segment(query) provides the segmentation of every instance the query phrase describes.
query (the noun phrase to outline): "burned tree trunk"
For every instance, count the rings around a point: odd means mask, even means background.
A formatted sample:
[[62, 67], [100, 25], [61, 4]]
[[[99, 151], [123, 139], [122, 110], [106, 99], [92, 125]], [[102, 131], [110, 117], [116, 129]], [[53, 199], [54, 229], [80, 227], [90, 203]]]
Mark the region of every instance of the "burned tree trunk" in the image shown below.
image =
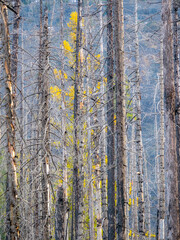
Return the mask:
[[49, 113], [49, 88], [48, 73], [49, 65], [48, 60], [49, 56], [48, 47], [49, 49], [48, 32], [48, 16], [47, 3], [46, 3], [44, 9], [43, 6], [42, 0], [40, 1], [41, 23], [41, 27], [44, 31], [40, 33], [40, 40], [39, 69], [40, 67], [39, 74], [39, 99], [40, 119], [39, 123], [40, 145], [41, 150], [40, 158], [42, 165], [41, 164], [42, 174], [41, 182], [42, 188], [42, 227], [43, 225], [42, 232], [42, 239], [46, 240], [50, 238], [50, 198], [49, 175], [49, 156], [50, 152], [49, 139], [49, 120], [50, 122]]
[[56, 198], [55, 215], [55, 239], [58, 240], [62, 240], [66, 239], [66, 230], [65, 228], [66, 224], [65, 220], [65, 216], [67, 212], [67, 208], [66, 199], [65, 193], [63, 187], [61, 186], [60, 188], [59, 186], [57, 191]]
[[178, 239], [179, 235], [179, 216], [178, 193], [178, 174], [177, 170], [178, 168], [176, 148], [176, 137], [175, 114], [175, 96], [174, 73], [173, 50], [173, 40], [172, 27], [171, 22], [172, 24], [171, 7], [171, 0], [163, 0], [162, 3], [163, 38], [163, 54], [164, 76], [164, 90], [165, 104], [164, 108], [165, 112], [165, 157], [165, 165], [167, 173], [166, 175], [167, 185], [167, 239], [171, 240]]
[[107, 148], [108, 170], [108, 239], [111, 240], [115, 239], [115, 151], [114, 130], [114, 92], [113, 71], [113, 34], [112, 13], [112, 4], [113, 6], [112, 0], [108, 0], [107, 15], [107, 23], [108, 21], [107, 28]]
[[17, 183], [16, 160], [15, 137], [15, 110], [14, 97], [12, 80], [11, 71], [11, 62], [10, 41], [9, 37], [8, 18], [7, 7], [0, 3], [2, 23], [3, 50], [4, 52], [4, 63], [6, 91], [6, 111], [7, 145], [8, 152], [7, 159], [7, 198], [6, 196], [7, 202], [7, 239], [15, 240], [20, 238], [19, 225], [19, 213], [18, 202], [17, 189], [18, 183]]
[[117, 200], [118, 224], [117, 228], [118, 232], [118, 239], [126, 240], [126, 208], [127, 196], [126, 191], [127, 193], [126, 186], [126, 168], [127, 164], [126, 153], [126, 119], [125, 96], [125, 84], [124, 61], [124, 21], [123, 4], [123, 0], [116, 0], [115, 3], [114, 13], [115, 13], [114, 17], [115, 37], [116, 47], [115, 54], [116, 76], [117, 77], [116, 82], [116, 123], [117, 121], [116, 130], [117, 154], [116, 152], [117, 160]]

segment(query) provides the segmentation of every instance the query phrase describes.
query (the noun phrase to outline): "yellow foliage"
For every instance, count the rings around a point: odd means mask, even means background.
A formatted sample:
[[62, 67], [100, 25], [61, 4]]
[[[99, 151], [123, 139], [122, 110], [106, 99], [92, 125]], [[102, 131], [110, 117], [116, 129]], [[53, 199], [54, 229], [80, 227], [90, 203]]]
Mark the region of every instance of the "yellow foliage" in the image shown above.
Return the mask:
[[93, 112], [93, 108], [92, 107], [89, 111], [91, 114]]
[[100, 81], [99, 83], [98, 81], [97, 87], [98, 91], [100, 89], [101, 85]]
[[52, 95], [52, 97], [54, 97], [58, 99], [62, 98], [61, 97], [61, 89], [60, 89], [56, 86], [53, 87], [52, 85], [50, 88], [50, 92]]
[[84, 130], [88, 129], [87, 128], [87, 122], [84, 122], [83, 127]]
[[129, 231], [129, 235], [131, 238], [132, 234], [132, 230]]
[[133, 198], [132, 204], [134, 205], [134, 200]]
[[76, 38], [76, 33], [75, 32], [71, 32], [70, 35], [72, 43], [73, 42], [75, 42]]
[[104, 79], [104, 83], [107, 83], [107, 78], [106, 77], [102, 78]]
[[64, 40], [63, 43], [64, 49], [69, 52], [73, 52], [73, 50], [70, 45], [68, 41]]
[[146, 238], [147, 237], [149, 236], [149, 232], [148, 230], [145, 234]]
[[55, 78], [60, 79], [62, 74], [60, 69], [58, 73], [57, 69], [54, 69], [54, 72]]
[[137, 198], [137, 207], [138, 205], [138, 196]]
[[131, 206], [132, 205], [132, 201], [130, 197], [129, 200], [128, 205]]
[[156, 235], [154, 234], [150, 234], [150, 237], [154, 237], [155, 239]]
[[54, 74], [57, 75], [58, 73], [57, 69], [54, 69]]
[[129, 191], [129, 195], [131, 195], [132, 189], [132, 183], [130, 183]]
[[114, 124], [116, 127], [116, 119], [117, 121], [116, 115], [114, 115]]
[[107, 155], [105, 155], [105, 162], [107, 166], [108, 160]]
[[67, 79], [68, 77], [66, 73], [64, 73], [64, 78]]
[[72, 87], [69, 87], [69, 91], [68, 95], [70, 98], [70, 100], [73, 100], [74, 98], [74, 86], [70, 86]]
[[72, 28], [72, 25], [74, 28], [74, 24], [76, 26], [77, 25], [78, 17], [78, 13], [77, 12], [73, 12], [69, 15], [72, 16], [70, 18], [70, 22], [68, 23], [67, 24], [69, 28]]

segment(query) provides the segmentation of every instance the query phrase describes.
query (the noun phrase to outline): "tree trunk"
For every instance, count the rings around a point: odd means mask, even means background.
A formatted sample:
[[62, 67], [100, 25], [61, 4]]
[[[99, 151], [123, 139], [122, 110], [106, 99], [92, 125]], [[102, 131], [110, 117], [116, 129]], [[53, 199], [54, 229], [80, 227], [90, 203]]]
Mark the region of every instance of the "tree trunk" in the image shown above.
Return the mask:
[[125, 84], [124, 61], [124, 21], [123, 4], [123, 0], [120, 1], [116, 0], [115, 3], [114, 21], [115, 35], [115, 44], [116, 42], [115, 50], [115, 54], [116, 76], [116, 133], [117, 151], [116, 155], [117, 159], [117, 200], [118, 220], [118, 224], [117, 228], [118, 234], [118, 239], [126, 240], [126, 215], [127, 201], [126, 178], [126, 169], [127, 165], [126, 152], [126, 118], [125, 95]]
[[13, 87], [11, 73], [11, 62], [10, 43], [7, 8], [6, 6], [0, 3], [2, 23], [2, 29], [3, 33], [2, 35], [3, 39], [4, 61], [4, 65], [6, 84], [6, 120], [7, 146], [8, 150], [7, 159], [7, 211], [8, 209], [7, 216], [7, 235], [6, 239], [13, 240], [20, 239], [19, 222], [19, 214], [17, 184], [16, 161], [15, 137], [15, 107], [14, 100], [15, 96], [13, 92]]
[[107, 15], [107, 148], [108, 170], [108, 239], [110, 240], [114, 240], [115, 238], [115, 229], [116, 231], [115, 222], [115, 153], [114, 132], [114, 92], [113, 71], [113, 34], [112, 13], [112, 4], [113, 6], [112, 0], [108, 0]]
[[141, 121], [141, 105], [140, 82], [139, 63], [139, 48], [138, 29], [138, 19], [137, 12], [138, 8], [137, 4], [137, 0], [135, 0], [135, 54], [136, 68], [135, 72], [136, 76], [136, 99], [137, 119], [137, 125], [136, 129], [137, 141], [136, 143], [137, 147], [138, 159], [137, 163], [138, 177], [138, 223], [139, 233], [141, 237], [142, 240], [144, 240], [145, 228], [144, 223], [145, 225], [144, 214], [144, 199], [143, 180], [143, 169], [142, 171], [143, 165], [143, 149], [142, 140]]
[[83, 153], [82, 155], [83, 147], [83, 133], [82, 112], [83, 110], [81, 106], [81, 102], [82, 80], [82, 61], [80, 57], [82, 53], [82, 0], [78, 0], [78, 18], [77, 23], [76, 46], [76, 56], [75, 69], [74, 92], [74, 154], [75, 154], [74, 158], [74, 162], [73, 185], [73, 189], [75, 196], [75, 225], [74, 223], [75, 229], [75, 239], [79, 240], [83, 239], [83, 204], [84, 206], [83, 199], [83, 184], [84, 180], [83, 167]]
[[[50, 152], [49, 139], [49, 94], [48, 71], [49, 66], [48, 61], [48, 55], [49, 57], [48, 49], [49, 45], [48, 38], [48, 18], [47, 5], [44, 8], [44, 16], [41, 14], [43, 31], [40, 35], [40, 52], [41, 50], [40, 59], [39, 85], [40, 99], [40, 133], [41, 149], [42, 171], [42, 178], [41, 182], [42, 186], [42, 239], [46, 240], [50, 238], [50, 210], [49, 203], [50, 205], [49, 173], [49, 156]], [[42, 14], [43, 11], [42, 0], [40, 2], [40, 10]]]
[[174, 72], [175, 90], [175, 112], [176, 130], [176, 149], [177, 153], [178, 171], [178, 192], [179, 210], [180, 208], [180, 103], [179, 82], [180, 78], [179, 69], [179, 55], [178, 36], [178, 25], [177, 25], [179, 20], [178, 11], [178, 7], [175, 0], [173, 0], [173, 34], [174, 52]]
[[178, 168], [176, 148], [176, 138], [175, 115], [175, 94], [174, 75], [173, 52], [173, 42], [172, 27], [171, 22], [172, 24], [171, 7], [171, 0], [162, 0], [162, 10], [163, 32], [163, 54], [164, 76], [164, 86], [165, 108], [165, 140], [166, 138], [165, 145], [165, 157], [167, 176], [166, 175], [167, 185], [167, 239], [172, 240], [179, 238], [179, 216], [178, 193], [178, 174], [177, 170]]
[[[64, 67], [64, 52], [62, 48], [62, 50], [60, 60], [61, 61], [62, 77], [61, 82], [62, 102], [62, 140], [63, 144], [62, 149], [62, 156], [63, 174], [63, 180], [64, 200], [67, 205], [67, 202], [67, 192], [68, 184], [67, 186], [68, 181], [67, 176], [68, 175], [67, 170], [67, 154], [66, 143], [67, 139], [66, 120], [66, 112], [65, 93], [65, 85], [64, 72], [65, 74]], [[60, 18], [61, 23], [60, 32], [60, 44], [63, 45], [64, 33], [64, 23], [63, 25], [64, 17], [64, 12], [63, 1], [61, 0], [60, 3], [60, 9], [61, 13]], [[65, 240], [68, 239], [68, 236], [66, 236], [67, 228], [68, 228], [67, 224], [68, 220], [68, 215], [67, 206], [66, 207], [64, 215], [64, 232]]]
[[100, 121], [101, 127], [100, 143], [100, 148], [101, 168], [101, 179], [102, 187], [101, 191], [102, 207], [102, 220], [103, 236], [103, 240], [107, 240], [108, 238], [108, 233], [107, 214], [107, 190], [106, 186], [107, 178], [107, 170], [105, 161], [106, 149], [106, 142], [105, 123], [105, 97], [104, 76], [103, 61], [104, 57], [103, 42], [103, 15], [102, 13], [103, 9], [101, 5], [100, 10], [100, 25], [101, 35], [100, 44], [101, 66], [101, 90], [100, 88], [101, 94], [101, 101], [102, 103]]
[[[93, 189], [92, 170], [92, 165], [91, 146], [91, 115], [90, 111], [91, 107], [90, 95], [91, 69], [87, 63], [86, 67], [87, 81], [87, 97], [88, 95], [87, 102], [87, 130], [87, 144], [88, 164], [88, 168], [89, 182], [88, 197], [89, 217], [89, 235], [90, 239], [94, 240], [94, 210], [93, 193]], [[88, 49], [89, 42], [88, 39], [88, 35], [90, 35], [89, 24], [90, 24], [89, 17], [85, 18], [85, 32], [86, 48]], [[87, 16], [89, 12], [89, 1], [87, 1], [86, 12]], [[91, 62], [90, 65], [91, 67]]]
[[158, 217], [159, 217], [158, 221], [159, 225], [158, 227], [158, 231], [159, 237], [158, 235], [158, 240], [164, 240], [165, 238], [165, 213], [165, 185], [164, 166], [164, 88], [163, 69], [163, 43], [162, 39], [160, 45], [161, 43], [160, 50], [161, 48], [160, 57], [160, 149], [159, 168], [160, 172], [159, 173], [159, 212]]
[[65, 196], [64, 188], [61, 186], [60, 188], [59, 186], [57, 191], [56, 198], [55, 215], [55, 239], [58, 240], [62, 240], [66, 239], [65, 232], [65, 226], [66, 224], [65, 219], [65, 215], [67, 211], [66, 207], [66, 203]]

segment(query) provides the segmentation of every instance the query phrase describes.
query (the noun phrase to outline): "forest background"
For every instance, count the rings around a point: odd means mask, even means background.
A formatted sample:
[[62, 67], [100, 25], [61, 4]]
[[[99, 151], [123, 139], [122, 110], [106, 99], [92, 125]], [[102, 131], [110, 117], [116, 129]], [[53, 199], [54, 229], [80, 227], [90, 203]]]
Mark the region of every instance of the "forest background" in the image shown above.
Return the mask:
[[[178, 170], [177, 163], [179, 155], [176, 149], [179, 134], [175, 130], [175, 125], [167, 130], [168, 107], [164, 106], [164, 86], [165, 86], [165, 98], [169, 99], [166, 90], [167, 83], [163, 84], [163, 64], [166, 82], [167, 72], [173, 71], [174, 91], [179, 87], [175, 79], [179, 76], [178, 55], [175, 50], [179, 43], [176, 35], [178, 31], [178, 2], [165, 0], [161, 3], [155, 0], [149, 1], [139, 0], [103, 1], [89, 0], [83, 1], [43, 0], [15, 0], [13, 1], [0, 1], [1, 14], [0, 45], [1, 78], [0, 93], [0, 231], [0, 239], [144, 239], [179, 239], [178, 219], [174, 212], [179, 214], [178, 203], [180, 197], [176, 196], [178, 189]], [[177, 91], [170, 106], [177, 106], [172, 115], [174, 120], [179, 108], [176, 100], [178, 96]], [[166, 32], [167, 23], [170, 18], [172, 27]], [[169, 148], [173, 157], [168, 161], [168, 152]], [[165, 142], [165, 172], [164, 169], [164, 140]], [[167, 70], [173, 61], [173, 69]], [[164, 139], [164, 115], [166, 124]], [[175, 199], [175, 205], [170, 201], [171, 197]], [[166, 61], [168, 55], [172, 62]], [[164, 180], [166, 179], [166, 196]], [[173, 138], [169, 132], [175, 133]], [[173, 142], [174, 148], [168, 142]], [[170, 45], [175, 46], [169, 50]]]

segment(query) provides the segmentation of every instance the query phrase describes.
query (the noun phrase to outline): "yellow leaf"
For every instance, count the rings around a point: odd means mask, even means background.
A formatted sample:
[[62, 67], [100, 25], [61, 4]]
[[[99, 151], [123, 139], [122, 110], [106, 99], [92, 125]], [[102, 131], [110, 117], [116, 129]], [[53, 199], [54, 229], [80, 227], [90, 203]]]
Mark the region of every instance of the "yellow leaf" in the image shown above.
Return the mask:
[[150, 234], [150, 237], [154, 237], [155, 239], [156, 235], [154, 234]]
[[58, 73], [57, 69], [54, 69], [54, 74], [57, 75]]
[[64, 40], [63, 42], [64, 48], [66, 51], [73, 52], [73, 51], [68, 41]]
[[105, 155], [105, 162], [107, 166], [108, 160], [107, 155]]
[[101, 84], [102, 83], [98, 82], [97, 87], [98, 91], [100, 88]]
[[64, 73], [64, 78], [67, 79], [68, 77], [66, 73]]

